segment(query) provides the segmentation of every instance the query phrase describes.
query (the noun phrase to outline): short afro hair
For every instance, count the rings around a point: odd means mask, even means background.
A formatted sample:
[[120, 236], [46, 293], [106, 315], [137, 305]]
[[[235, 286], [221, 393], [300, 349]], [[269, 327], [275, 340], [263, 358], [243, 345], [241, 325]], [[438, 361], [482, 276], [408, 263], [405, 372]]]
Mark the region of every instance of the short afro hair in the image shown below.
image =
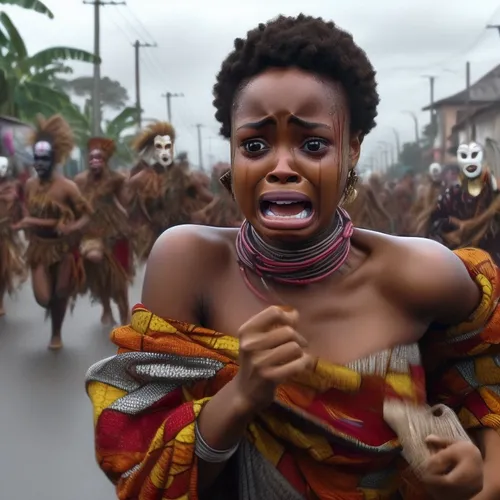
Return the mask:
[[351, 131], [360, 132], [362, 139], [374, 127], [379, 99], [375, 77], [375, 72], [365, 52], [354, 43], [352, 35], [340, 29], [332, 22], [327, 22], [322, 19], [301, 14], [296, 17], [280, 16], [248, 32], [246, 40], [237, 37], [234, 43], [234, 49], [223, 62], [213, 90], [214, 99], [213, 104], [216, 109], [215, 117], [221, 123], [220, 134], [228, 139], [231, 134], [231, 117], [232, 107], [239, 91], [249, 79], [272, 67], [296, 67], [341, 83], [346, 92], [350, 111]]

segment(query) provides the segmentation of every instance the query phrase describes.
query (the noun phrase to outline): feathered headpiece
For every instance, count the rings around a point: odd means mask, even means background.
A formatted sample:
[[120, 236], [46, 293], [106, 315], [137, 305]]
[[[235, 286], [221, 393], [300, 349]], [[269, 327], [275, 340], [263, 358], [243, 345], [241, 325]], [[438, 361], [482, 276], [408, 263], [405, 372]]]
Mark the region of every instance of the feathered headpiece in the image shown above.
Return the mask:
[[170, 136], [173, 143], [175, 140], [175, 130], [171, 124], [167, 122], [156, 122], [151, 124], [142, 131], [138, 135], [132, 142], [132, 148], [138, 153], [142, 152], [145, 148], [149, 146], [153, 146], [155, 137], [158, 136]]
[[47, 119], [43, 115], [38, 115], [35, 122], [35, 130], [30, 139], [30, 143], [33, 147], [37, 142], [46, 141], [51, 145], [54, 157], [54, 163], [57, 165], [63, 163], [70, 155], [75, 146], [73, 133], [69, 125], [61, 115], [55, 115]]
[[110, 159], [116, 151], [116, 147], [115, 143], [112, 139], [95, 137], [90, 139], [89, 140], [87, 145], [88, 151], [97, 150], [102, 151], [106, 161]]

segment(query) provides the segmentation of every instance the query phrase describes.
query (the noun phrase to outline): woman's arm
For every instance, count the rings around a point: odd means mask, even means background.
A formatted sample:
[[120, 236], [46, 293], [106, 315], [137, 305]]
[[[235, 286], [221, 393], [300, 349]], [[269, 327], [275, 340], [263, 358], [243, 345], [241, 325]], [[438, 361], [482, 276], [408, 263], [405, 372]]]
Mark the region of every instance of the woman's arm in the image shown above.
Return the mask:
[[[148, 261], [142, 292], [142, 304], [149, 310], [160, 317], [173, 318], [193, 324], [200, 324], [199, 306], [203, 295], [210, 288], [212, 276], [217, 276], [217, 270], [212, 268], [221, 257], [211, 258], [217, 250], [213, 244], [188, 227], [179, 226], [166, 231], [155, 244]], [[252, 410], [245, 405], [238, 394], [233, 381], [226, 385], [205, 404], [198, 419], [199, 430], [207, 444], [217, 450], [227, 450], [236, 445], [241, 439], [248, 425], [254, 416]], [[207, 463], [199, 460], [199, 490], [203, 491], [210, 487], [225, 467], [226, 463]], [[165, 283], [175, 283], [177, 286], [165, 286]]]

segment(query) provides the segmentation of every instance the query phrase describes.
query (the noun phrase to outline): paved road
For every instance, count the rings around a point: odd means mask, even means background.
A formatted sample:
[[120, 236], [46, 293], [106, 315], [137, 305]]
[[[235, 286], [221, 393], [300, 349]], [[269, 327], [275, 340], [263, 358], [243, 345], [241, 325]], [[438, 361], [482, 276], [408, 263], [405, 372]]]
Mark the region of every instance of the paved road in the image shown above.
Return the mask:
[[[72, 316], [67, 317], [63, 334], [66, 349], [56, 354], [45, 349], [49, 339], [50, 324], [44, 321], [44, 311], [36, 305], [29, 285], [25, 285], [14, 300], [6, 300], [7, 316], [0, 319], [0, 499], [8, 500], [115, 500], [114, 489], [97, 466], [94, 459], [92, 419], [91, 406], [84, 389], [84, 378], [87, 368], [96, 361], [114, 353], [115, 349], [108, 339], [108, 333], [100, 325], [100, 309], [84, 298], [79, 301]], [[131, 302], [139, 300], [141, 275], [131, 292]]]

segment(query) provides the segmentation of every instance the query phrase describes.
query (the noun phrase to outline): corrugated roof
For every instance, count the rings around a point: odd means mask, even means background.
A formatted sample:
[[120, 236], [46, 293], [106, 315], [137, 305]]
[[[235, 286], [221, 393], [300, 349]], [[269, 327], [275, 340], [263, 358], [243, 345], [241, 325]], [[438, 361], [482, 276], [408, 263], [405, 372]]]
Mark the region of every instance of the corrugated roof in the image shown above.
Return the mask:
[[[482, 77], [470, 87], [470, 102], [472, 105], [487, 104], [500, 100], [500, 65], [498, 65]], [[444, 104], [465, 104], [467, 100], [467, 90], [465, 89], [453, 95], [435, 102], [433, 107], [438, 107]], [[429, 105], [422, 109], [425, 111], [430, 109], [430, 105]]]
[[[500, 109], [500, 100], [481, 107], [471, 114], [470, 117], [471, 123], [476, 118], [486, 113]], [[457, 123], [453, 126], [452, 131], [463, 128], [467, 122], [467, 116], [465, 112], [464, 112], [457, 121]]]

